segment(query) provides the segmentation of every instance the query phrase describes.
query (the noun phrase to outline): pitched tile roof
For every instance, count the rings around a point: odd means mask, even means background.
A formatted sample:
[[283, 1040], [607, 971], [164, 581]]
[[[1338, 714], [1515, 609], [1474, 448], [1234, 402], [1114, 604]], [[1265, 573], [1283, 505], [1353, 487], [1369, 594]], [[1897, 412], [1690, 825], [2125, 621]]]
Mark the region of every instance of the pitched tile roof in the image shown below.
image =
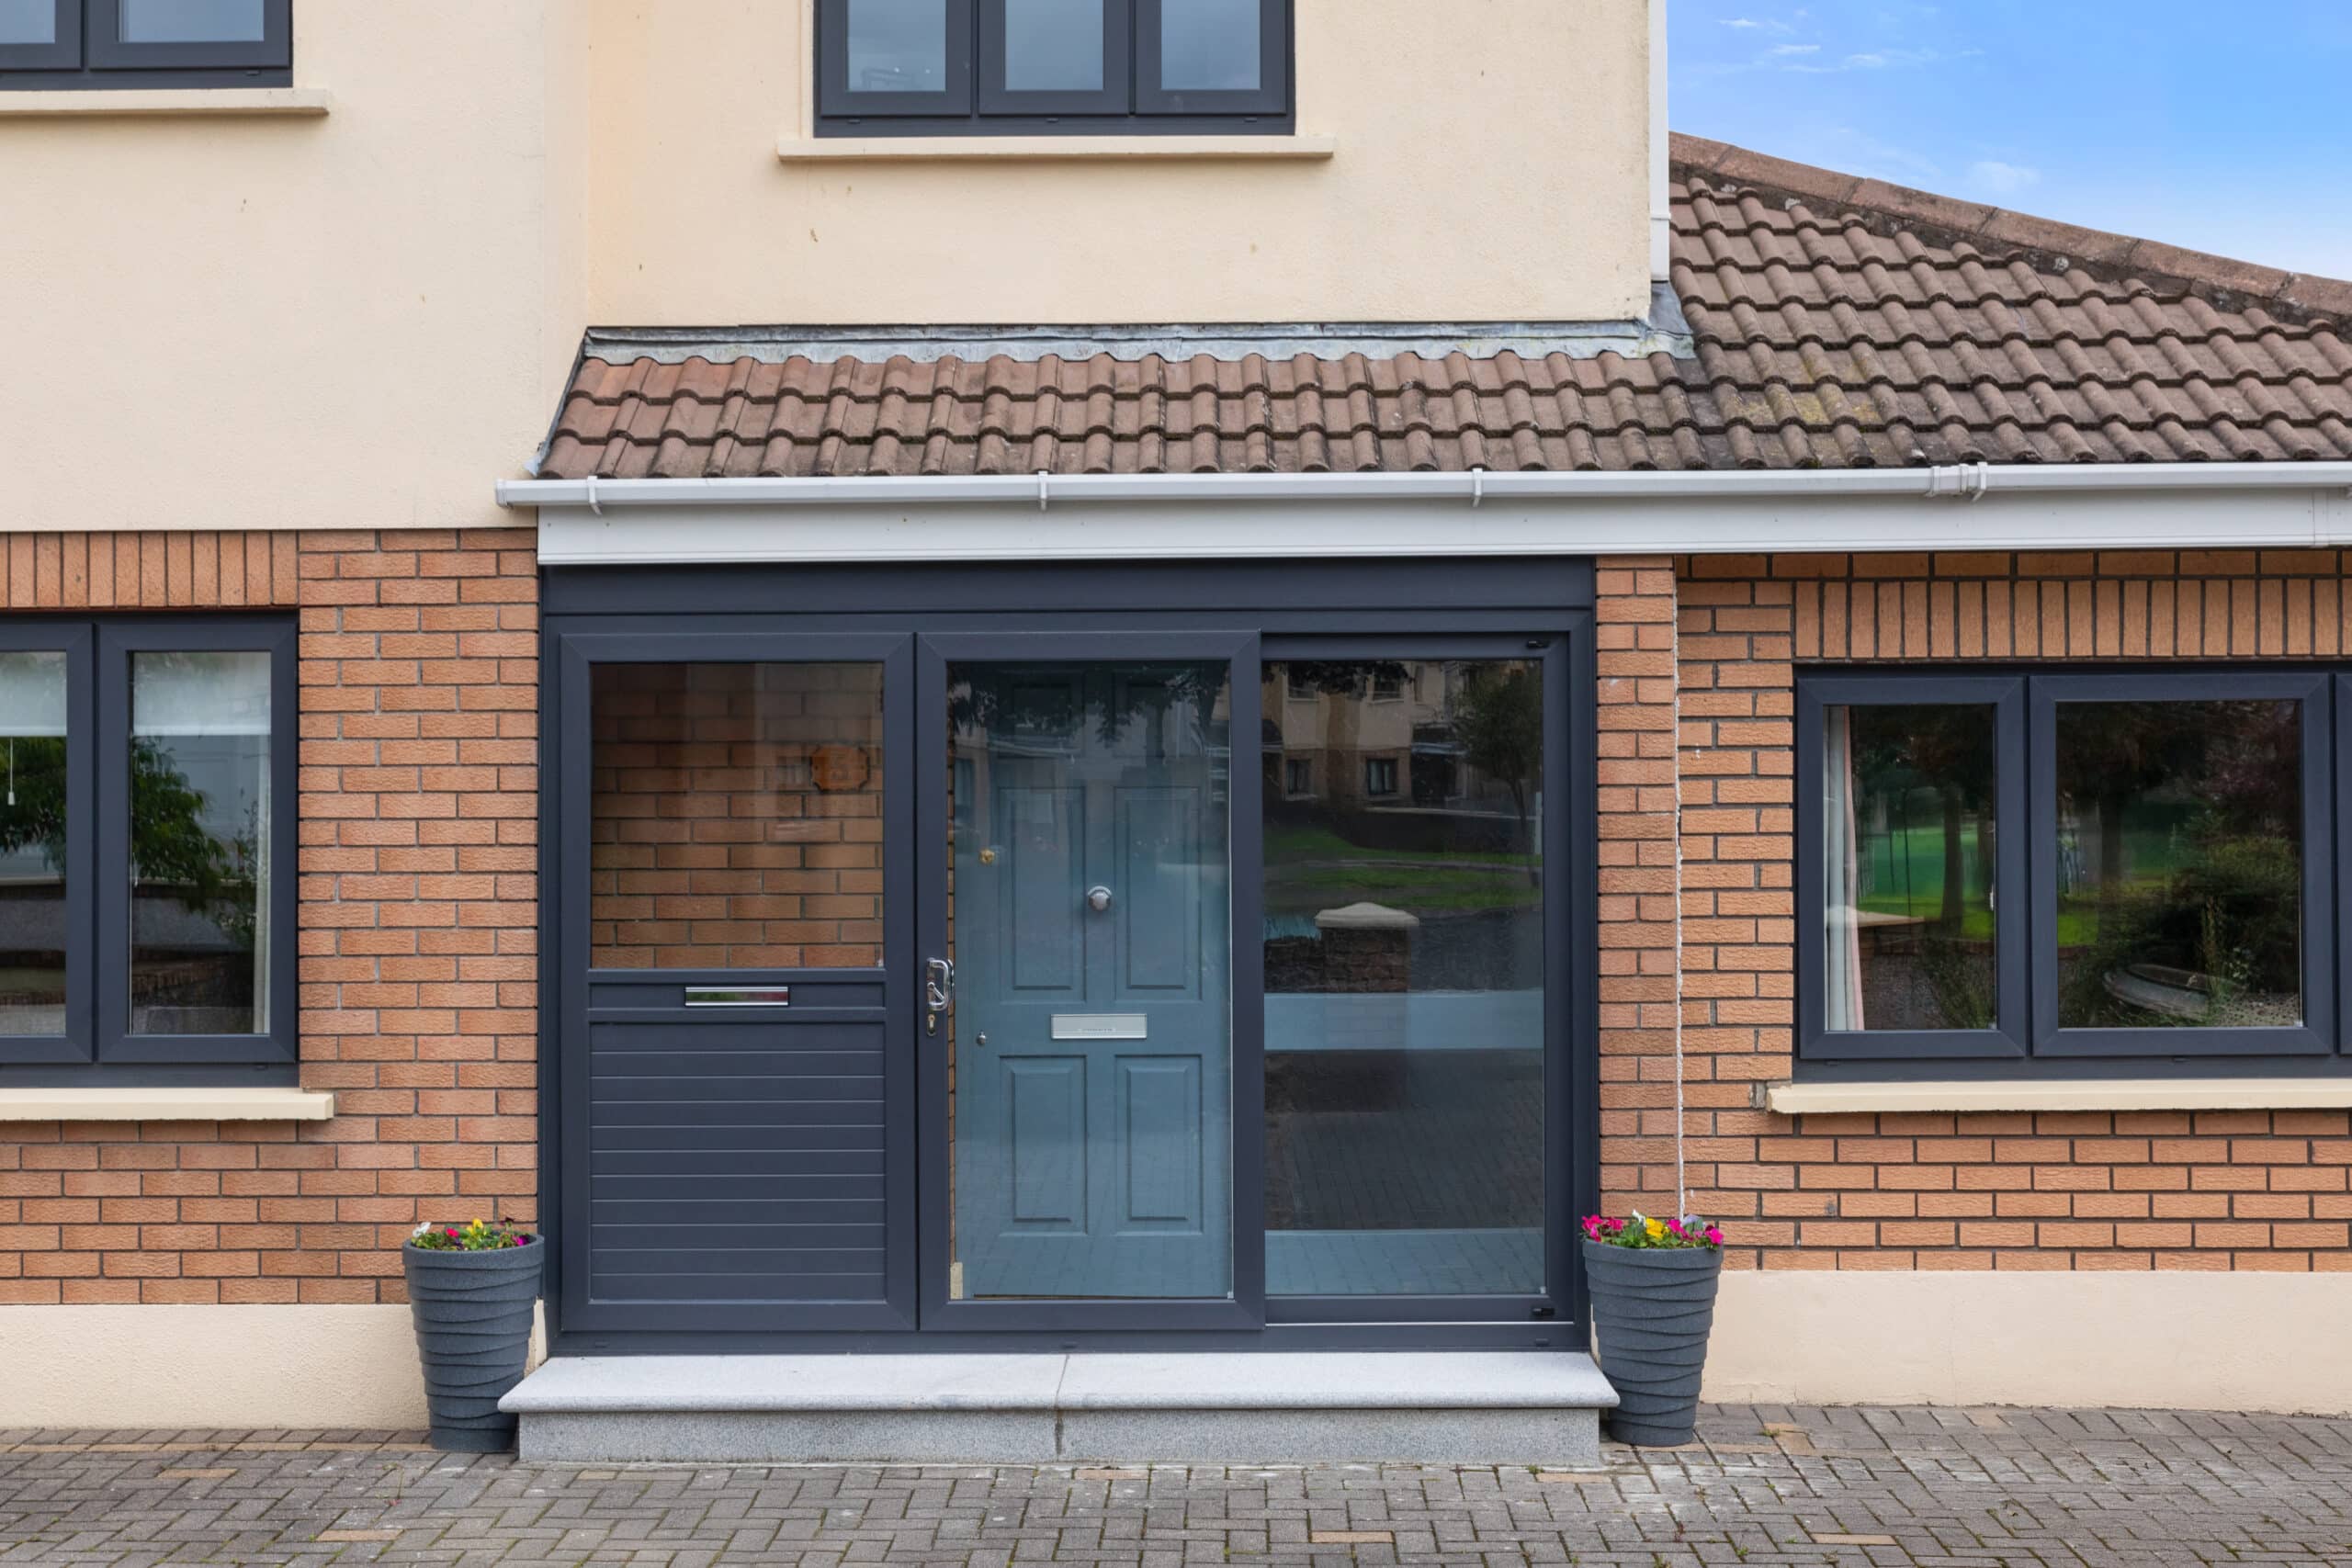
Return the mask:
[[1768, 468], [1990, 463], [2352, 459], [2352, 283], [2302, 276], [1981, 207], [1678, 136], [1675, 140], [1673, 286], [1690, 325], [1694, 355], [1526, 354], [1159, 358], [810, 359], [784, 352], [730, 356], [582, 358], [538, 468], [545, 478], [1133, 472]]

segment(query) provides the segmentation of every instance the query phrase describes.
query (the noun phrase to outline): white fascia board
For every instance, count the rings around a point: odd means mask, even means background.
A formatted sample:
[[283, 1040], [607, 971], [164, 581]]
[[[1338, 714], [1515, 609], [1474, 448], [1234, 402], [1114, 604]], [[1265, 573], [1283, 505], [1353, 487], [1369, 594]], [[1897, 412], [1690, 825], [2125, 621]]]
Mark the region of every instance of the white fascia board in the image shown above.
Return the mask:
[[2309, 547], [2352, 544], [2352, 491], [2303, 488], [2186, 490], [2116, 483], [2027, 491], [1991, 489], [1968, 501], [1925, 497], [1916, 470], [1906, 490], [1786, 486], [1793, 475], [1681, 476], [1749, 483], [1645, 493], [1528, 494], [1511, 480], [1558, 476], [1488, 476], [1477, 503], [1409, 480], [1460, 480], [1460, 475], [1402, 476], [1356, 491], [1341, 483], [1289, 499], [1232, 487], [1223, 494], [1191, 486], [1167, 500], [1072, 492], [1078, 481], [1056, 481], [1042, 509], [1031, 479], [1025, 499], [919, 500], [913, 495], [754, 501], [669, 494], [658, 504], [628, 497], [619, 483], [601, 484], [598, 510], [559, 504], [539, 511], [539, 559], [548, 565], [870, 561], [1662, 554]]

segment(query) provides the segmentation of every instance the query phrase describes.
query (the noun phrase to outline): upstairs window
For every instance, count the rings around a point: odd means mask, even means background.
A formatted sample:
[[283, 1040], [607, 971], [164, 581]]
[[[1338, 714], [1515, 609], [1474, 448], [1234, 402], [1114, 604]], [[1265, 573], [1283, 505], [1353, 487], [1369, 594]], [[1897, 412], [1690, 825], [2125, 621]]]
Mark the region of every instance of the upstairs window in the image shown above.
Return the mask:
[[842, 136], [1287, 132], [1292, 127], [1292, 0], [819, 0], [817, 46], [819, 134]]
[[34, 89], [177, 86], [283, 85], [290, 84], [290, 0], [0, 0], [0, 88]]

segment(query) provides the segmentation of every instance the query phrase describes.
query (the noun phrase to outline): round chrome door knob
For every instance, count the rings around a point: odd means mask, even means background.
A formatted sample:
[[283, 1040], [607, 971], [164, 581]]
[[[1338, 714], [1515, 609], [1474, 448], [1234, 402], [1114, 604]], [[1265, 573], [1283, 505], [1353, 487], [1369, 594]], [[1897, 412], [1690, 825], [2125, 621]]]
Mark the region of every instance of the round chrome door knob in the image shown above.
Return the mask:
[[1096, 912], [1108, 911], [1113, 902], [1113, 892], [1106, 886], [1099, 885], [1089, 889], [1086, 895], [1086, 900], [1091, 908]]

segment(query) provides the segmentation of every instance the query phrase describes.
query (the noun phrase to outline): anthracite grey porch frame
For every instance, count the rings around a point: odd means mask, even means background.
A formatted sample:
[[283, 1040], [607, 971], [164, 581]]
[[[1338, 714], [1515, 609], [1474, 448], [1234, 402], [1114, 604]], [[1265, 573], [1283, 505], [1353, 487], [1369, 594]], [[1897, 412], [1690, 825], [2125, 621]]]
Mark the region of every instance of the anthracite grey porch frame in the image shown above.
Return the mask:
[[[686, 1351], [1097, 1348], [1583, 1348], [1583, 1295], [1571, 1227], [1598, 1200], [1595, 728], [1589, 563], [1544, 559], [557, 568], [544, 573], [543, 817], [542, 1214], [555, 1255], [548, 1319], [555, 1346], [566, 1353]], [[1547, 698], [1546, 769], [1567, 787], [1546, 789], [1545, 841], [1566, 846], [1562, 882], [1547, 895], [1547, 1298], [1271, 1303], [1263, 1297], [1261, 976], [1259, 771], [1234, 768], [1234, 1075], [1236, 1296], [1227, 1303], [945, 1301], [944, 1043], [922, 1037], [916, 968], [944, 929], [943, 858], [946, 843], [945, 666], [950, 660], [1038, 658], [1046, 647], [1064, 658], [1231, 657], [1236, 730], [1258, 705], [1261, 660], [1335, 649], [1539, 657], [1559, 699]], [[885, 806], [925, 863], [886, 848], [885, 970], [901, 998], [891, 1002], [922, 1066], [905, 1103], [921, 1195], [890, 1242], [921, 1248], [919, 1295], [890, 1292], [888, 1322], [816, 1324], [797, 1306], [752, 1328], [688, 1320], [676, 1310], [584, 1313], [581, 1055], [592, 983], [601, 990], [656, 979], [653, 971], [587, 971], [584, 873], [588, 672], [592, 655], [684, 660], [787, 658], [871, 659], [876, 638], [912, 648], [916, 703], [888, 685], [886, 792], [903, 765], [913, 783]], [[796, 986], [875, 979], [870, 970], [783, 976]]]
[[[557, 1155], [541, 1216], [551, 1238], [587, 1235], [593, 1172], [585, 1136], [554, 1136], [558, 1129], [585, 1129], [592, 1087], [579, 1066], [596, 1023], [666, 1024], [683, 1030], [714, 1026], [719, 1018], [688, 1010], [684, 991], [691, 985], [718, 983], [737, 987], [788, 987], [795, 1005], [772, 1019], [795, 1027], [839, 1020], [890, 1024], [912, 1016], [917, 963], [906, 921], [889, 918], [914, 896], [910, 811], [915, 779], [911, 636], [899, 631], [821, 635], [646, 631], [550, 636], [552, 687], [560, 705], [548, 708], [548, 749], [558, 763], [544, 784], [543, 821], [552, 823], [553, 871], [543, 888], [544, 945], [557, 955], [557, 981], [542, 1011], [560, 1020], [556, 1042], [571, 1043], [574, 1055], [544, 1048], [541, 1096], [558, 1113], [542, 1117], [543, 1152]], [[594, 664], [750, 663], [880, 663], [884, 673], [884, 950], [882, 969], [643, 970], [592, 967], [590, 947], [591, 732], [589, 698]], [[885, 1288], [881, 1301], [804, 1302], [789, 1308], [794, 1322], [810, 1331], [902, 1332], [915, 1326], [914, 1228], [890, 1219], [914, 1213], [916, 1162], [913, 1064], [894, 1052], [885, 1057]], [[557, 1247], [549, 1303], [564, 1302], [569, 1327], [578, 1332], [741, 1332], [746, 1326], [746, 1309], [724, 1303], [596, 1303], [591, 1293], [589, 1246]]]

